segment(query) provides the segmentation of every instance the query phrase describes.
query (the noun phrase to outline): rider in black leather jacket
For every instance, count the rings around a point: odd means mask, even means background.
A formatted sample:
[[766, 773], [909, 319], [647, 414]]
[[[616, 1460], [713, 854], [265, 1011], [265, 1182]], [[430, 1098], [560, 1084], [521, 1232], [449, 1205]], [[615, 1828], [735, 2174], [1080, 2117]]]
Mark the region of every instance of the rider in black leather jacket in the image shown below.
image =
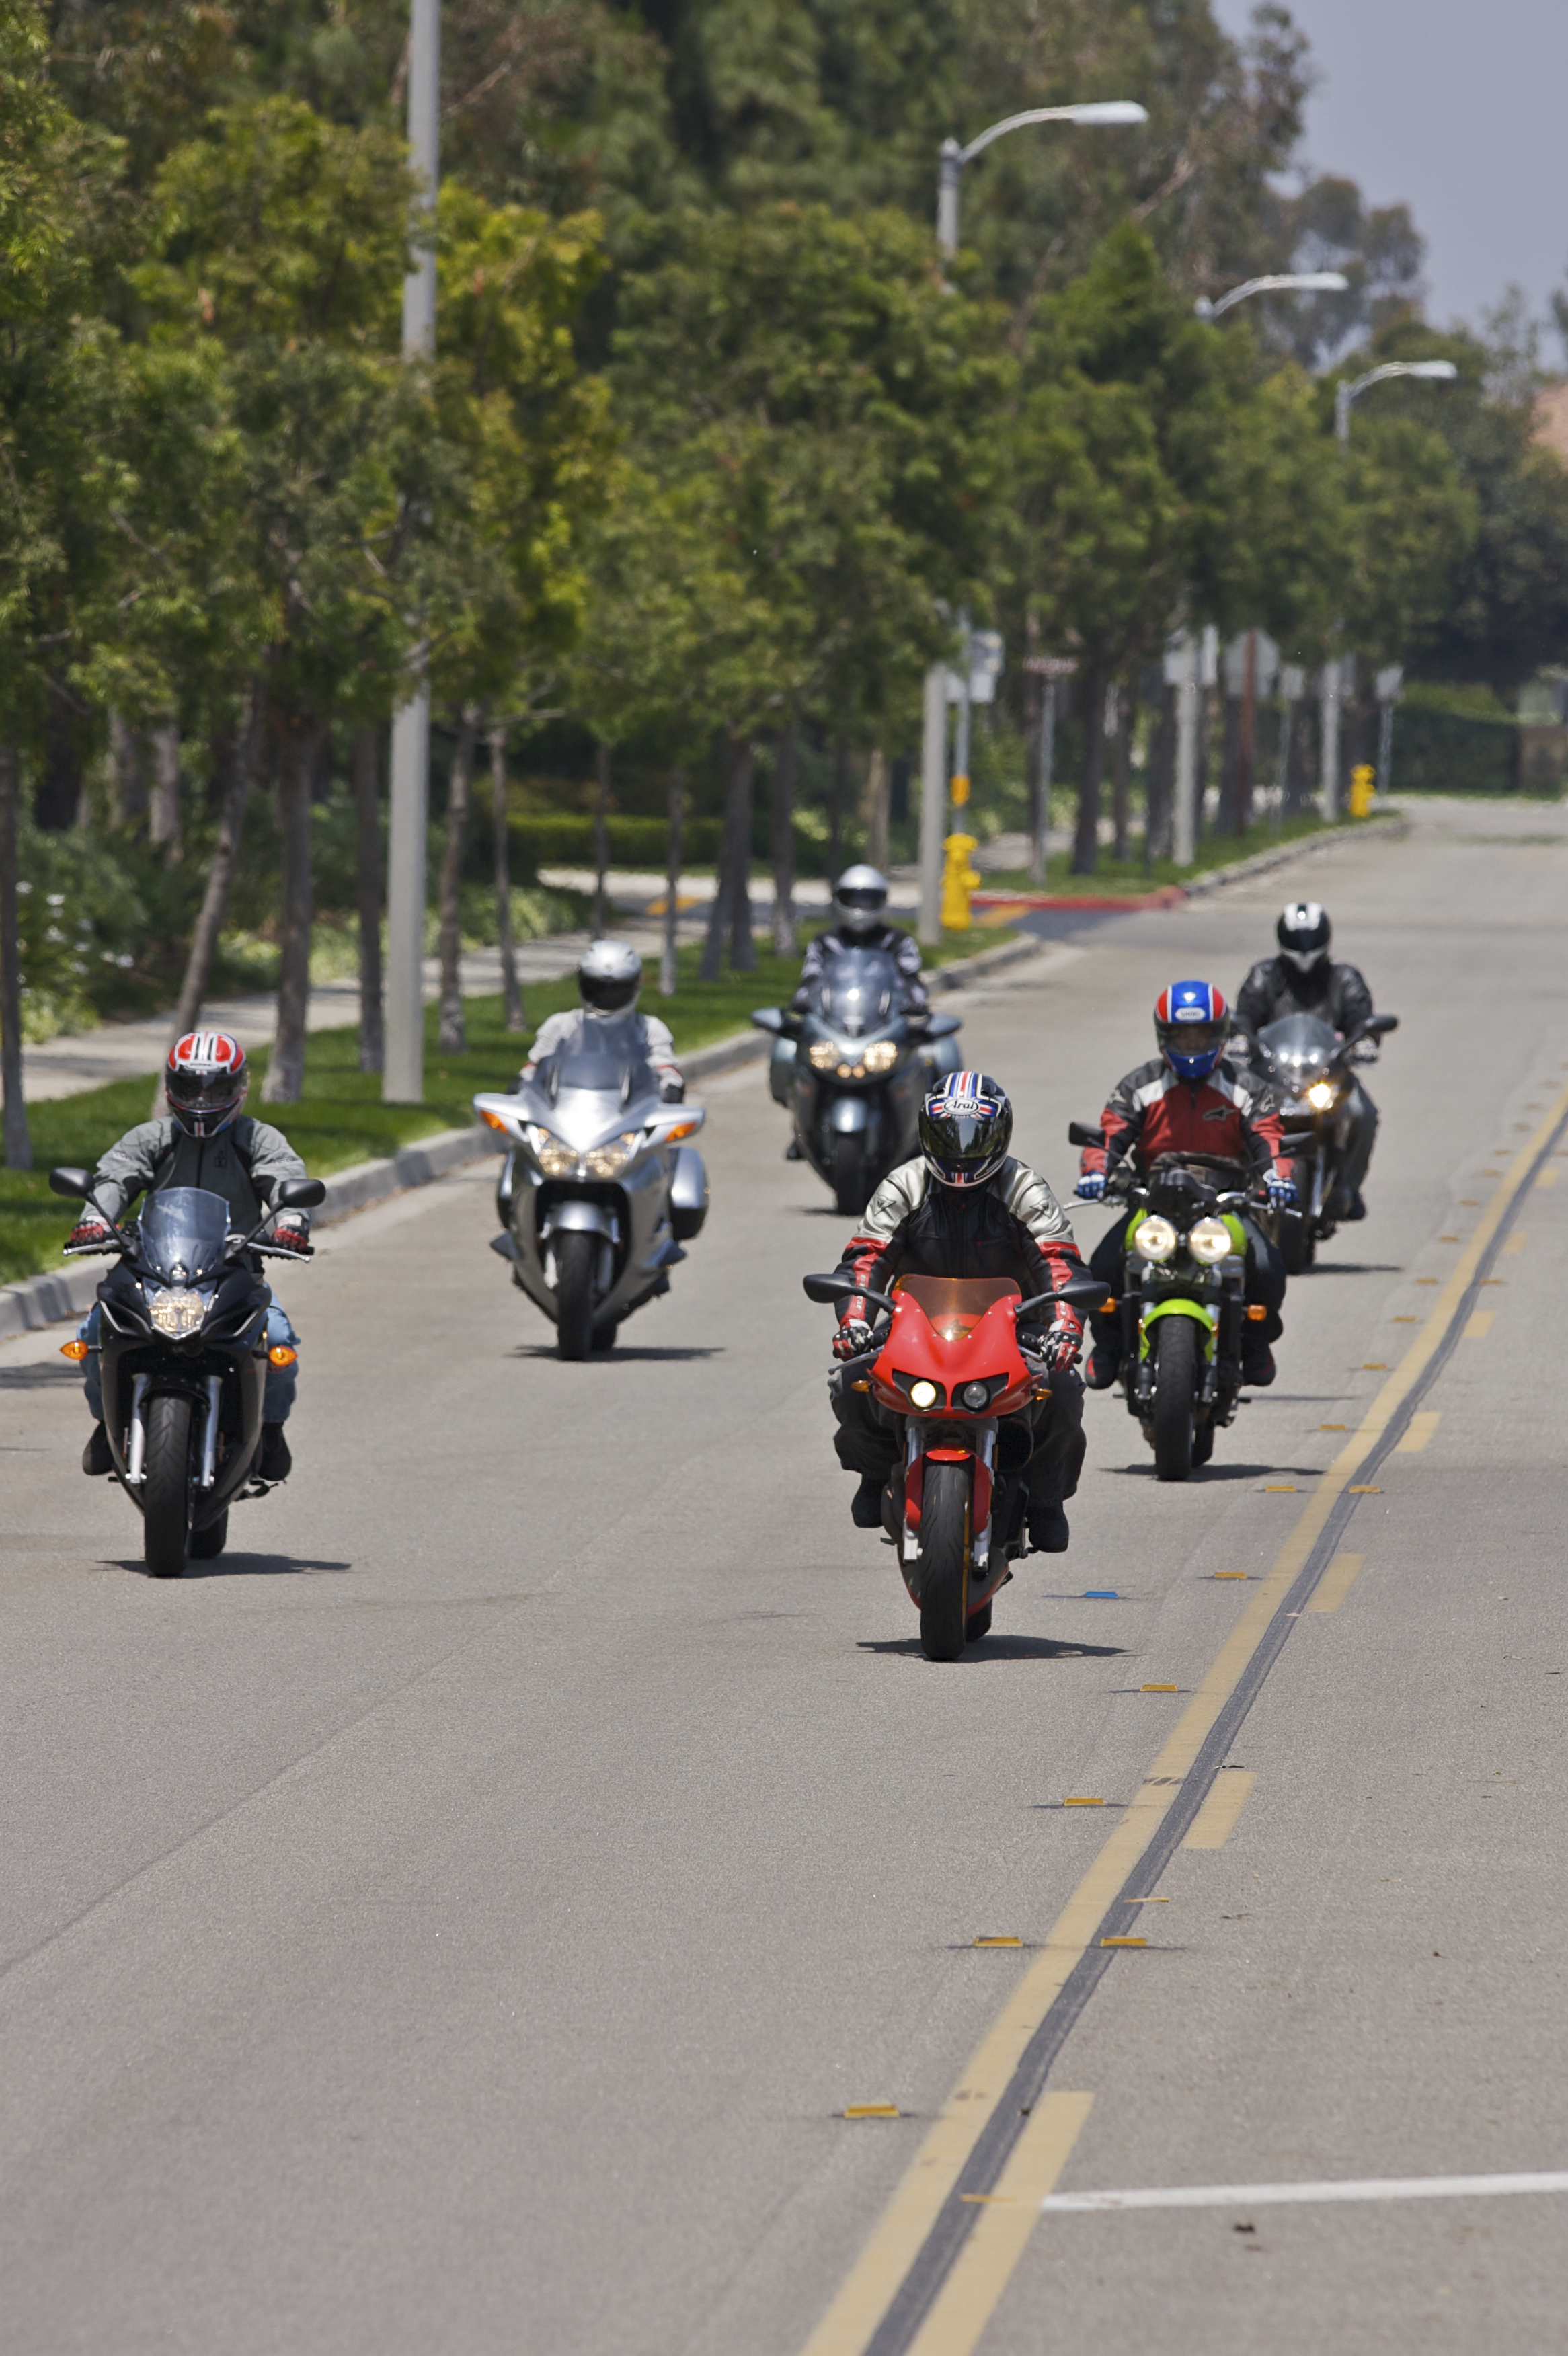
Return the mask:
[[[1309, 1014], [1326, 1023], [1344, 1038], [1357, 1031], [1373, 1015], [1372, 995], [1359, 969], [1330, 959], [1332, 927], [1326, 911], [1316, 902], [1296, 902], [1285, 906], [1275, 927], [1280, 954], [1253, 964], [1237, 996], [1234, 1013], [1240, 1025], [1254, 1036], [1266, 1025], [1291, 1014]], [[1366, 1215], [1361, 1191], [1375, 1141], [1380, 1114], [1358, 1077], [1353, 1079], [1349, 1108], [1353, 1128], [1334, 1215], [1341, 1220], [1358, 1220]]]

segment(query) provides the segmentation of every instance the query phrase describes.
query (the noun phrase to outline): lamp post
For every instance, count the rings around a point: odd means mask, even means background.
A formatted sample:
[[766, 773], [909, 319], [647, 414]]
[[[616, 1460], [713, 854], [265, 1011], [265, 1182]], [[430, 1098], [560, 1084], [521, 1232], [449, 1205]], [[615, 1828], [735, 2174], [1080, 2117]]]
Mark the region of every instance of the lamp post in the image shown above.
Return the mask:
[[[1326, 661], [1320, 674], [1320, 802], [1323, 817], [1332, 821], [1338, 814], [1338, 743], [1341, 701], [1348, 683], [1345, 672], [1354, 658]], [[1356, 379], [1341, 382], [1336, 390], [1335, 418], [1336, 437], [1342, 445], [1348, 444], [1352, 405], [1369, 388], [1387, 380], [1405, 377], [1432, 381], [1454, 381], [1459, 373], [1453, 361], [1438, 360], [1382, 363]]]
[[[382, 1098], [388, 1104], [423, 1101], [424, 1039], [423, 965], [425, 905], [430, 701], [423, 663], [413, 692], [394, 714], [392, 743], [387, 908], [388, 943]], [[438, 175], [441, 0], [412, 0], [407, 127], [413, 162], [424, 183], [415, 206], [427, 216], [435, 210]], [[436, 259], [433, 244], [421, 251], [403, 284], [403, 349], [405, 360], [433, 357], [435, 333]]]
[[1342, 292], [1348, 290], [1350, 281], [1338, 271], [1264, 275], [1240, 284], [1214, 301], [1200, 295], [1194, 304], [1195, 315], [1204, 320], [1215, 320], [1238, 304], [1261, 294], [1289, 291], [1303, 292]]
[[[966, 145], [950, 137], [942, 144], [940, 159], [937, 219], [938, 249], [946, 257], [955, 254], [959, 245], [961, 182], [963, 167], [1004, 134], [1029, 125], [1061, 122], [1086, 127], [1141, 124], [1148, 121], [1147, 109], [1133, 101], [1107, 101], [1028, 110], [995, 123]], [[921, 848], [921, 893], [918, 936], [928, 945], [940, 942], [941, 848], [946, 830], [947, 776], [945, 664], [938, 663], [928, 672], [923, 702]]]

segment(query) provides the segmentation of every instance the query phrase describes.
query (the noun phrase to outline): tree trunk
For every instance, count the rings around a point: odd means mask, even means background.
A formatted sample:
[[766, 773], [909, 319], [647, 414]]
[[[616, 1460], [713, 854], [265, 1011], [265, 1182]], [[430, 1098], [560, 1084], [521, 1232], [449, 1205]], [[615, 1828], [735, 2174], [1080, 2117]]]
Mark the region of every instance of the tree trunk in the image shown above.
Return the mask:
[[1257, 686], [1257, 631], [1248, 630], [1240, 711], [1239, 720], [1236, 774], [1236, 832], [1244, 836], [1251, 822], [1255, 769]]
[[491, 773], [494, 870], [498, 933], [503, 989], [504, 1029], [508, 1033], [521, 1033], [527, 1029], [526, 1013], [518, 969], [512, 928], [510, 873], [510, 828], [507, 787], [505, 728], [492, 728], [489, 737]]
[[1177, 690], [1168, 684], [1163, 690], [1146, 770], [1144, 866], [1148, 872], [1155, 860], [1170, 856], [1177, 726]]
[[864, 808], [867, 862], [883, 872], [887, 866], [890, 809], [890, 768], [881, 744], [874, 745], [869, 758]]
[[474, 707], [465, 706], [461, 713], [450, 775], [446, 830], [440, 874], [438, 905], [439, 1003], [437, 1044], [441, 1052], [465, 1054], [467, 1045], [462, 993], [460, 896], [475, 754], [479, 717]]
[[593, 918], [593, 934], [596, 939], [607, 933], [608, 915], [607, 880], [608, 865], [607, 823], [610, 784], [610, 749], [607, 744], [599, 741], [596, 745], [596, 787], [594, 818], [596, 883]]
[[1086, 680], [1086, 747], [1080, 785], [1071, 872], [1075, 874], [1091, 875], [1096, 872], [1105, 741], [1106, 681], [1102, 667], [1097, 663], [1090, 667]]
[[154, 846], [166, 850], [171, 860], [178, 861], [181, 850], [181, 818], [179, 799], [180, 738], [177, 724], [166, 722], [151, 732], [154, 760], [154, 780], [149, 808], [149, 840]]
[[109, 718], [110, 818], [116, 830], [133, 825], [145, 812], [146, 805], [143, 737], [118, 712], [111, 712]]
[[1117, 727], [1112, 766], [1112, 806], [1114, 830], [1113, 857], [1120, 862], [1130, 861], [1131, 795], [1131, 765], [1138, 717], [1137, 682], [1135, 671], [1117, 688]]
[[33, 1163], [23, 1085], [20, 950], [18, 914], [18, 769], [16, 742], [8, 737], [0, 744], [0, 1077], [3, 1081], [5, 1163], [9, 1170], [31, 1170]]
[[1241, 733], [1241, 710], [1240, 699], [1227, 696], [1222, 706], [1219, 792], [1217, 831], [1223, 834], [1239, 834], [1240, 800], [1240, 768]]
[[753, 770], [753, 753], [749, 738], [730, 739], [730, 764], [715, 895], [712, 905], [701, 967], [701, 979], [716, 981], [722, 969], [725, 930], [730, 934], [732, 969], [737, 972], [754, 970], [756, 960], [750, 928], [749, 867]]
[[311, 859], [311, 790], [320, 731], [306, 730], [288, 744], [277, 784], [279, 830], [282, 844], [282, 938], [276, 1025], [272, 1055], [261, 1096], [264, 1103], [295, 1103], [300, 1099], [305, 1074], [313, 908]]
[[829, 887], [835, 887], [843, 864], [843, 819], [849, 756], [848, 740], [842, 734], [833, 740], [830, 806]]
[[381, 958], [382, 859], [379, 770], [380, 730], [372, 724], [360, 724], [354, 729], [353, 770], [356, 819], [356, 879], [360, 993], [360, 1069], [366, 1074], [381, 1074], [384, 1062], [384, 1028]]
[[79, 823], [83, 789], [81, 713], [64, 678], [52, 673], [48, 679], [41, 769], [34, 787], [33, 819], [39, 830], [63, 831]]
[[[198, 1026], [208, 991], [242, 841], [252, 776], [260, 696], [254, 682], [246, 691], [240, 729], [229, 741], [229, 778], [219, 817], [217, 836], [202, 903], [192, 935], [171, 1031], [171, 1044]], [[161, 1072], [154, 1087], [155, 1119], [162, 1108], [163, 1077]]]
[[770, 786], [770, 843], [774, 894], [772, 922], [772, 948], [779, 956], [793, 957], [798, 949], [793, 903], [793, 807], [797, 742], [797, 729], [792, 722], [779, 734], [775, 747]]
[[671, 770], [669, 787], [669, 829], [665, 901], [659, 987], [660, 996], [668, 998], [676, 994], [678, 977], [677, 950], [678, 892], [682, 871], [685, 781], [684, 768], [678, 765]]

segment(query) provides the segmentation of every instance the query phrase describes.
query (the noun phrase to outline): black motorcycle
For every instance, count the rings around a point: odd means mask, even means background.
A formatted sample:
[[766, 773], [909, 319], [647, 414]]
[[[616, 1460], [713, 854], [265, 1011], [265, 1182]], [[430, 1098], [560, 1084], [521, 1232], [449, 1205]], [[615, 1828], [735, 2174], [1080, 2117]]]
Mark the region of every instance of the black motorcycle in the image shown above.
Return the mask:
[[1399, 1027], [1396, 1015], [1376, 1015], [1344, 1040], [1326, 1022], [1309, 1013], [1283, 1016], [1263, 1027], [1254, 1042], [1256, 1065], [1277, 1096], [1283, 1135], [1283, 1152], [1291, 1159], [1300, 1216], [1280, 1219], [1274, 1237], [1289, 1275], [1295, 1276], [1313, 1264], [1317, 1243], [1332, 1237], [1344, 1207], [1341, 1182], [1352, 1136], [1353, 1065], [1375, 1060], [1375, 1042]]
[[856, 948], [833, 956], [811, 991], [807, 1009], [758, 1009], [751, 1022], [777, 1040], [769, 1066], [770, 1092], [793, 1116], [793, 1157], [806, 1159], [832, 1190], [838, 1212], [858, 1217], [882, 1177], [918, 1151], [919, 1103], [937, 1075], [959, 1067], [959, 1055], [950, 1043], [962, 1025], [956, 1016], [908, 1012], [896, 962], [885, 951]]
[[188, 1558], [214, 1558], [226, 1544], [229, 1507], [236, 1498], [266, 1495], [271, 1485], [258, 1474], [267, 1364], [266, 1318], [273, 1296], [252, 1265], [255, 1257], [276, 1251], [263, 1237], [279, 1210], [313, 1208], [326, 1196], [321, 1180], [298, 1179], [283, 1182], [269, 1210], [249, 1236], [233, 1235], [226, 1198], [200, 1188], [171, 1188], [149, 1194], [137, 1219], [117, 1226], [96, 1203], [89, 1169], [62, 1166], [48, 1173], [52, 1191], [92, 1204], [113, 1240], [91, 1249], [121, 1255], [98, 1289], [103, 1420], [114, 1473], [144, 1516], [145, 1565], [154, 1577], [179, 1577]]

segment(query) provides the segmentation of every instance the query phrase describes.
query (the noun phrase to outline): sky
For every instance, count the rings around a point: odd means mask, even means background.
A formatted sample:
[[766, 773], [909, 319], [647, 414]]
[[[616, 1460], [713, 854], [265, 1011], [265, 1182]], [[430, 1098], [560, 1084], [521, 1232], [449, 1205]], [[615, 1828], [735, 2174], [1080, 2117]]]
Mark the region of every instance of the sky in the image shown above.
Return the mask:
[[[1474, 321], [1498, 303], [1510, 282], [1522, 287], [1536, 316], [1547, 316], [1550, 293], [1568, 278], [1568, 140], [1564, 136], [1564, 101], [1568, 89], [1568, 0], [1290, 0], [1293, 16], [1308, 38], [1320, 81], [1308, 105], [1304, 155], [1316, 169], [1354, 177], [1374, 203], [1406, 201], [1427, 244], [1428, 316], [1440, 327], [1456, 316]], [[1216, 15], [1233, 35], [1246, 31], [1251, 0], [1214, 0]], [[1543, 342], [1541, 359], [1551, 368], [1563, 365], [1563, 347], [1553, 331]]]

